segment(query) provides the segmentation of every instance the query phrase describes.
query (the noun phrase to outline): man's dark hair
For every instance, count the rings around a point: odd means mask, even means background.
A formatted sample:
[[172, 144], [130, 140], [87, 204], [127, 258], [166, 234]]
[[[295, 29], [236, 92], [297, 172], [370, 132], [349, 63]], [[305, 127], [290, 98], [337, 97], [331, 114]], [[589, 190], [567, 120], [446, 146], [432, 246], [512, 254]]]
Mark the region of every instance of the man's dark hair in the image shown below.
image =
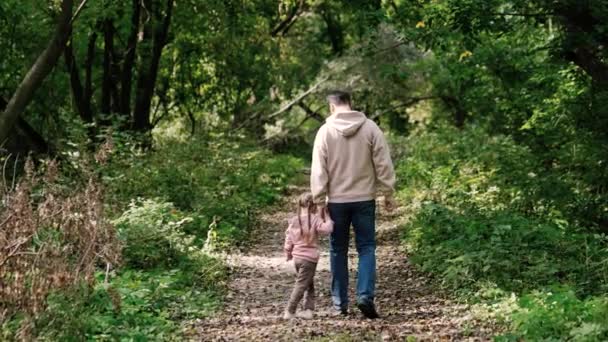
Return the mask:
[[351, 103], [351, 94], [345, 91], [336, 90], [328, 93], [327, 98], [328, 102], [335, 105], [350, 105]]

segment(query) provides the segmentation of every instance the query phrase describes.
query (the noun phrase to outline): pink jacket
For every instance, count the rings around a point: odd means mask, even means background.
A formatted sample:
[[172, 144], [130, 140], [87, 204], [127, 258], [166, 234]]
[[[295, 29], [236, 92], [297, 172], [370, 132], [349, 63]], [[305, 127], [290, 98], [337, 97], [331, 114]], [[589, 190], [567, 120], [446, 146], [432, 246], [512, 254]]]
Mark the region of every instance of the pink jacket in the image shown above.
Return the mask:
[[[327, 214], [326, 223], [317, 215], [311, 214], [311, 223], [312, 231], [308, 225], [308, 221], [307, 217], [304, 213], [301, 217], [303, 232], [305, 234], [301, 234], [300, 226], [297, 215], [288, 220], [289, 224], [285, 236], [284, 250], [289, 261], [290, 257], [302, 259], [317, 263], [319, 258], [318, 241], [318, 236], [323, 235], [328, 235], [332, 233], [334, 224]], [[317, 233], [315, 238], [311, 237], [314, 229]]]

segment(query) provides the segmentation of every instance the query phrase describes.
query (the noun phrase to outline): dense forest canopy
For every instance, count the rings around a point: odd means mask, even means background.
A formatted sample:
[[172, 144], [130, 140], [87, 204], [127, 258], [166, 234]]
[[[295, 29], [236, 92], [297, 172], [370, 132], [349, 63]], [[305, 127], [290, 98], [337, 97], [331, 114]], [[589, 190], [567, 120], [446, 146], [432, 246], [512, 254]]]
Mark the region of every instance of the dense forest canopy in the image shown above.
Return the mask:
[[[95, 145], [110, 126], [116, 131], [144, 134], [171, 127], [186, 132], [236, 129], [271, 141], [303, 133], [301, 127], [318, 127], [304, 121], [322, 121], [326, 111], [322, 93], [334, 87], [346, 87], [355, 93], [357, 107], [403, 135], [410, 129], [409, 110], [422, 103], [431, 104], [435, 119], [447, 114], [455, 126], [462, 127], [469, 122], [487, 122], [492, 132], [510, 135], [544, 156], [547, 167], [579, 169], [591, 193], [604, 194], [605, 173], [602, 147], [608, 127], [604, 113], [607, 101], [606, 27], [603, 21], [608, 6], [600, 1], [262, 1], [116, 1], [50, 2], [41, 7], [39, 2], [2, 3], [3, 28], [2, 101], [8, 106], [1, 116], [0, 138], [9, 152], [46, 151], [60, 152], [89, 142]], [[595, 224], [605, 225], [607, 220], [599, 202], [597, 207], [581, 208]], [[572, 151], [583, 148], [587, 160], [573, 160]]]
[[[3, 0], [0, 4], [0, 156], [3, 167], [3, 225], [29, 228], [0, 236], [0, 246], [27, 246], [38, 227], [14, 221], [30, 196], [32, 205], [55, 202], [59, 213], [71, 210], [79, 215], [108, 216], [108, 229], [85, 238], [95, 242], [97, 257], [75, 251], [71, 259], [83, 260], [68, 282], [90, 281], [99, 270], [106, 282], [121, 253], [129, 275], [120, 272], [114, 286], [121, 287], [133, 277], [145, 282], [178, 265], [187, 274], [200, 263], [220, 268], [211, 257], [182, 258], [183, 250], [217, 238], [223, 247], [242, 244], [258, 210], [275, 201], [307, 161], [314, 133], [329, 114], [324, 95], [333, 88], [352, 91], [355, 107], [380, 124], [391, 138], [401, 187], [400, 199], [410, 205], [407, 243], [424, 271], [437, 275], [449, 289], [477, 291], [482, 281], [521, 295], [558, 283], [573, 289], [561, 298], [583, 312], [605, 297], [605, 237], [608, 232], [608, 1], [598, 0], [273, 0]], [[15, 298], [0, 301], [3, 334], [16, 328], [16, 317], [29, 317], [26, 332], [45, 335], [54, 318], [40, 316], [49, 295], [45, 291], [35, 304], [28, 305]], [[142, 217], [182, 230], [169, 233], [158, 225], [152, 250], [168, 249], [166, 261], [136, 247], [147, 223]], [[33, 268], [52, 272], [31, 260], [20, 263], [9, 253], [0, 257], [0, 265], [11, 265], [0, 277], [0, 283], [20, 283], [14, 274], [25, 264]], [[76, 190], [83, 201], [106, 202], [108, 208], [72, 206], [68, 189]], [[544, 338], [548, 335], [525, 335], [541, 329], [517, 315], [513, 320], [527, 338]], [[526, 250], [508, 249], [517, 245], [546, 253], [521, 261], [508, 257]], [[54, 227], [62, 222], [26, 206], [38, 221]], [[608, 335], [608, 328], [587, 315], [599, 340]], [[67, 240], [71, 251], [82, 249], [82, 240]], [[579, 268], [583, 252], [573, 246], [586, 245], [586, 262]], [[120, 253], [113, 226], [125, 241]], [[218, 282], [218, 274], [205, 273], [207, 283]], [[456, 233], [450, 229], [470, 234], [450, 241]], [[54, 264], [69, 270], [71, 260]], [[198, 282], [190, 278], [179, 280], [186, 285]], [[451, 267], [439, 263], [452, 256]], [[68, 224], [66, 229], [78, 231], [78, 224]], [[549, 258], [563, 251], [563, 260]], [[44, 179], [49, 171], [60, 175]], [[487, 271], [505, 268], [504, 274]], [[228, 214], [235, 207], [240, 213]]]
[[[572, 73], [593, 90], [587, 100], [600, 107], [606, 76], [603, 17], [607, 8], [601, 1], [526, 1], [349, 1], [179, 1], [86, 1], [79, 5], [53, 1], [42, 7], [38, 2], [2, 3], [3, 29], [3, 98], [8, 101], [49, 40], [59, 38], [67, 43], [60, 55], [45, 62], [56, 67], [38, 94], [52, 93], [50, 100], [36, 95], [24, 116], [49, 141], [68, 134], [58, 127], [61, 120], [74, 119], [63, 113], [36, 114], [39, 108], [73, 108], [83, 123], [94, 123], [97, 129], [123, 119], [122, 128], [147, 132], [163, 121], [187, 117], [193, 127], [207, 116], [219, 116], [222, 122], [237, 123], [254, 115], [251, 126], [277, 120], [258, 113], [271, 112], [326, 77], [357, 91], [359, 105], [392, 115], [392, 106], [372, 101], [383, 91], [389, 103], [401, 102], [404, 107], [418, 99], [433, 98], [453, 111], [456, 124], [460, 126], [473, 111], [466, 106], [466, 94], [484, 86], [487, 98], [494, 100], [508, 96], [500, 88], [529, 88], [532, 74], [548, 75], [534, 81], [549, 88], [550, 78], [572, 65]], [[501, 128], [514, 129], [535, 115], [520, 110], [519, 118], [496, 118]], [[77, 11], [80, 16], [69, 20], [69, 29], [52, 36], [64, 18]], [[70, 11], [63, 16], [62, 5]], [[604, 126], [591, 124], [600, 131]]]

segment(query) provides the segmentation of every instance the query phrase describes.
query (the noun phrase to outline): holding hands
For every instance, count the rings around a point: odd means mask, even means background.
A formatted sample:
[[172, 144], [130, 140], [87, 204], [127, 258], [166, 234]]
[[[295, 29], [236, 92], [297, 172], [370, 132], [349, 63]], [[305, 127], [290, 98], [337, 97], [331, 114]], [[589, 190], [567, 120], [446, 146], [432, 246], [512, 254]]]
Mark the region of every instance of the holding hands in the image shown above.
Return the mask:
[[384, 199], [384, 205], [387, 212], [390, 213], [397, 207], [397, 204], [393, 196], [394, 195], [386, 195]]
[[329, 212], [328, 207], [324, 205], [325, 206], [319, 206], [318, 209], [320, 212], [320, 216], [323, 222], [325, 223], [327, 218], [329, 217]]

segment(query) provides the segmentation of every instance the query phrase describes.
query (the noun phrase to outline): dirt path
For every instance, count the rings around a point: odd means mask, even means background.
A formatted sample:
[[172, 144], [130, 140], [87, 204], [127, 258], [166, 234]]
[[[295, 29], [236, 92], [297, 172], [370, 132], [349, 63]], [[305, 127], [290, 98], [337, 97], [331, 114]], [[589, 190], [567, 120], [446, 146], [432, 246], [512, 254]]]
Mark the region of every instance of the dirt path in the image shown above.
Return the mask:
[[[351, 307], [349, 317], [331, 317], [331, 300], [329, 292], [330, 278], [327, 241], [323, 243], [322, 253], [315, 279], [317, 292], [317, 304], [316, 317], [309, 321], [298, 319], [289, 322], [281, 319], [285, 304], [294, 282], [293, 264], [285, 262], [282, 249], [286, 218], [291, 215], [293, 195], [275, 211], [262, 217], [262, 223], [249, 250], [243, 253], [228, 256], [227, 260], [234, 269], [224, 311], [217, 317], [196, 322], [197, 336], [191, 336], [192, 340], [207, 341], [401, 341], [409, 340], [472, 341], [489, 340], [490, 333], [476, 325], [465, 307], [454, 304], [436, 295], [423, 276], [416, 272], [409, 263], [399, 241], [399, 210], [388, 216], [380, 210], [377, 226], [377, 256], [378, 274], [376, 303], [382, 319], [372, 320], [364, 319], [355, 307]], [[351, 241], [349, 252], [349, 263], [351, 279], [350, 296], [352, 304], [355, 298], [353, 289], [356, 275], [356, 251]], [[295, 196], [304, 189], [294, 188], [292, 192]]]

